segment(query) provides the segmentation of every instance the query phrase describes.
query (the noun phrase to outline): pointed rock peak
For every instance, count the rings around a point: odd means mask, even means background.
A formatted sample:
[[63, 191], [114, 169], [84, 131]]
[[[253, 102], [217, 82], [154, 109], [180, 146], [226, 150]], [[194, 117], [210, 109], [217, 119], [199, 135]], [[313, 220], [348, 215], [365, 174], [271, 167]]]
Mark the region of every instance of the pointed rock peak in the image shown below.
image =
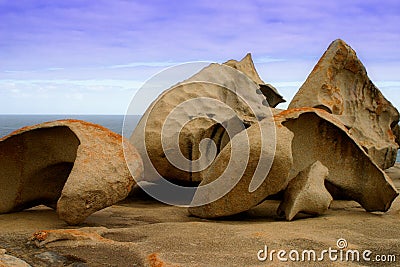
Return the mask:
[[325, 54], [330, 51], [335, 51], [339, 49], [343, 49], [343, 48], [352, 52], [355, 53], [355, 52], [346, 42], [341, 39], [337, 39], [330, 43], [330, 44], [327, 49]]
[[255, 69], [254, 63], [252, 58], [252, 54], [250, 52], [246, 54], [246, 56], [241, 59], [240, 63], [242, 63], [243, 65], [247, 65], [246, 64], [250, 65]]
[[339, 38], [335, 40], [330, 44], [333, 45], [347, 45], [348, 47], [348, 44], [343, 40]]
[[248, 52], [244, 58], [243, 56], [243, 59], [241, 61], [249, 60], [252, 61], [252, 55], [249, 51], [249, 54]]
[[316, 68], [321, 67], [325, 67], [325, 71], [332, 72], [332, 68], [336, 68], [336, 69], [349, 71], [355, 74], [359, 74], [368, 79], [367, 75], [367, 71], [362, 63], [358, 58], [356, 53], [344, 40], [338, 39], [331, 43], [324, 54], [321, 58], [316, 67]]
[[261, 79], [256, 70], [255, 67], [254, 63], [252, 59], [251, 53], [247, 53], [245, 57], [240, 61], [235, 60], [231, 59], [224, 63], [223, 64], [227, 65], [240, 71], [244, 73], [245, 74], [256, 83], [259, 84], [264, 84], [264, 83]]
[[286, 102], [276, 88], [269, 84], [267, 84], [263, 81], [261, 79], [256, 70], [252, 57], [251, 53], [247, 53], [246, 56], [241, 59], [241, 61], [233, 60], [229, 60], [223, 64], [231, 67], [236, 69], [240, 71], [246, 75], [258, 85], [259, 85], [261, 93], [264, 95], [270, 107], [276, 107], [280, 103]]
[[342, 40], [338, 39], [331, 43], [289, 105], [290, 108], [313, 107], [323, 109], [333, 114], [337, 117], [345, 124], [353, 138], [357, 140], [380, 167], [384, 169], [391, 167], [395, 163], [398, 146], [395, 142], [395, 137], [389, 125], [396, 125], [399, 120], [399, 114], [396, 108], [387, 100], [376, 86], [371, 81], [364, 66], [357, 56], [355, 51]]

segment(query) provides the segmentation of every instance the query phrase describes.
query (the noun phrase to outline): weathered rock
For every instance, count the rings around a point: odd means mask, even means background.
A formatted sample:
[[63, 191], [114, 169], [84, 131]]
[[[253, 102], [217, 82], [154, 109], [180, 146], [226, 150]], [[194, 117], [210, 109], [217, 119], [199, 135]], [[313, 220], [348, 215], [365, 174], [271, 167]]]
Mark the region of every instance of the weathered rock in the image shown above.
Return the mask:
[[47, 252], [40, 253], [35, 255], [34, 257], [44, 262], [50, 266], [68, 266], [68, 262], [69, 262], [68, 258], [58, 253], [51, 251], [45, 251]]
[[[276, 145], [275, 156], [273, 152], [275, 145], [267, 141], [273, 133], [272, 129], [275, 127], [275, 123], [270, 118], [266, 118], [258, 124], [254, 124], [246, 130], [236, 135], [227, 146], [226, 145], [206, 172], [198, 190], [197, 190], [192, 203], [193, 207], [188, 208], [191, 214], [199, 217], [208, 218], [218, 217], [231, 215], [246, 211], [260, 203], [268, 196], [276, 193], [286, 188], [289, 180], [289, 172], [292, 166], [292, 156], [291, 145], [293, 134], [286, 128], [279, 124], [276, 127]], [[208, 203], [215, 190], [223, 190], [227, 193], [217, 200], [205, 205], [198, 205], [198, 203]], [[253, 191], [251, 185], [256, 175], [263, 180], [259, 187]], [[270, 169], [262, 169], [271, 161], [273, 161]], [[201, 186], [212, 185], [213, 188], [202, 190]], [[245, 151], [250, 151], [247, 158]], [[233, 184], [233, 189], [228, 188]]]
[[393, 131], [399, 120], [399, 113], [372, 82], [367, 75], [366, 69], [357, 57], [355, 51], [342, 40], [336, 40], [329, 47], [290, 103], [289, 108], [312, 107], [323, 109], [333, 114], [342, 121], [349, 130], [350, 135], [364, 148], [371, 157], [381, 168], [385, 169], [393, 166], [396, 158], [396, 153], [398, 146], [395, 142], [395, 137]]
[[[85, 218], [94, 212], [111, 205], [125, 198], [129, 193], [134, 182], [125, 162], [122, 146], [122, 137], [101, 126], [77, 120], [60, 120], [23, 128], [5, 137], [0, 140], [0, 213], [14, 212], [41, 204], [57, 208], [60, 218], [71, 224], [77, 224], [83, 222]], [[143, 168], [140, 157], [132, 146], [126, 146], [125, 152], [138, 160], [130, 162], [132, 170], [137, 170], [134, 176], [141, 177]]]
[[279, 216], [285, 216], [288, 221], [292, 220], [299, 212], [314, 215], [319, 215], [324, 213], [328, 209], [333, 198], [332, 197], [325, 187], [324, 182], [329, 173], [328, 169], [320, 162], [317, 161], [299, 173], [296, 177], [290, 181], [288, 186], [285, 191], [283, 200], [278, 209]]
[[36, 232], [30, 237], [29, 242], [35, 245], [40, 248], [46, 246], [47, 244], [59, 241], [64, 241], [69, 240], [74, 241], [103, 242], [110, 243], [114, 242], [101, 236], [103, 234], [107, 232], [107, 228], [103, 227], [86, 227], [78, 229], [65, 229], [47, 230], [43, 230]]
[[261, 79], [257, 72], [252, 59], [251, 53], [249, 53], [240, 61], [230, 60], [222, 64], [227, 65], [236, 69], [244, 73], [257, 84], [258, 84], [262, 93], [266, 98], [268, 102], [270, 107], [276, 107], [280, 103], [286, 102], [282, 96], [275, 87], [274, 88], [271, 84], [267, 84], [263, 81]]
[[[154, 181], [159, 178], [153, 167], [163, 177], [169, 180], [188, 182], [198, 182], [202, 180], [203, 170], [210, 164], [218, 153], [229, 141], [233, 136], [242, 131], [248, 126], [272, 114], [262, 94], [257, 93], [258, 86], [244, 74], [228, 66], [213, 63], [187, 80], [162, 93], [147, 110], [130, 138], [130, 140], [138, 150], [143, 159], [145, 176], [146, 181]], [[210, 140], [214, 142], [215, 146], [211, 145]], [[201, 143], [205, 139], [210, 141]]]
[[358, 202], [368, 211], [387, 211], [390, 207], [393, 200], [397, 197], [398, 193], [389, 177], [380, 169], [357, 142], [338, 118], [321, 109], [305, 108], [299, 109], [290, 109], [275, 116], [276, 121], [282, 124], [295, 134], [292, 143], [293, 159], [293, 167], [290, 177], [295, 177], [298, 173], [306, 168], [316, 161], [319, 161], [328, 168], [329, 174], [326, 180], [332, 185], [340, 190], [345, 196]]
[[6, 254], [6, 250], [2, 249], [0, 249], [0, 267], [28, 267], [32, 266], [30, 265], [24, 261], [16, 257]]
[[393, 167], [386, 169], [385, 172], [392, 180], [400, 180], [400, 162], [396, 162]]
[[395, 136], [395, 141], [400, 147], [400, 127], [398, 123], [393, 129], [393, 133]]

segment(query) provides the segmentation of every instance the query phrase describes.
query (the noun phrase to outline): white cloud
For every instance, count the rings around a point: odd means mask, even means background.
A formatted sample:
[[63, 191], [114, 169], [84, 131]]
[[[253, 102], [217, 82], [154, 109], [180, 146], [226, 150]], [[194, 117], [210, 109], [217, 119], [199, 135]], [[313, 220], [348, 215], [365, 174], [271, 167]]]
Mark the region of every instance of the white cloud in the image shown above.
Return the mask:
[[0, 80], [0, 114], [78, 114], [124, 114], [128, 106], [130, 100], [138, 89], [142, 84], [142, 82], [129, 80]]

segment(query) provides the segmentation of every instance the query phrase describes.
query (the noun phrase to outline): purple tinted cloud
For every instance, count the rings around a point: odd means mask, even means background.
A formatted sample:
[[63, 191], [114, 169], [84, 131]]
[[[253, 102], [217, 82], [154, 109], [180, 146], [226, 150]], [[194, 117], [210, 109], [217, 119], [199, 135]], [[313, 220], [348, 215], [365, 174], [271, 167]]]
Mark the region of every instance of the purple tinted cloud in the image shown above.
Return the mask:
[[[354, 48], [365, 65], [373, 79], [390, 81], [399, 80], [400, 64], [400, 53], [398, 47], [400, 40], [400, 1], [395, 0], [383, 1], [364, 0], [346, 1], [342, 0], [332, 1], [253, 0], [231, 2], [214, 0], [192, 1], [130, 0], [64, 1], [40, 0], [0, 0], [0, 80], [8, 80], [2, 84], [15, 80], [96, 80], [113, 79], [122, 81], [124, 89], [127, 80], [144, 81], [168, 64], [197, 60], [224, 61], [231, 58], [240, 59], [248, 52], [252, 52], [258, 69], [263, 79], [272, 82], [302, 82], [332, 40], [342, 38]], [[79, 90], [85, 96], [85, 86], [69, 89], [69, 85], [55, 81], [53, 91], [46, 91], [50, 100], [56, 97], [55, 91]], [[19, 99], [14, 95], [11, 101], [3, 86], [0, 99], [7, 104]], [[105, 103], [111, 94], [96, 95], [97, 102], [93, 106], [101, 106], [101, 98]], [[90, 109], [89, 97], [82, 101], [89, 104], [85, 111]], [[111, 111], [122, 113], [125, 107]], [[23, 92], [27, 90], [26, 86], [17, 89]], [[51, 114], [52, 104], [48, 105]], [[291, 94], [297, 88], [292, 87]], [[9, 104], [7, 111], [13, 106]], [[395, 92], [394, 86], [390, 92]]]
[[341, 37], [367, 58], [375, 60], [398, 60], [397, 45], [400, 40], [400, 31], [397, 26], [400, 22], [400, 3], [396, 1], [247, 1], [229, 4], [224, 1], [104, 1], [30, 1], [0, 1], [0, 14], [2, 21], [0, 28], [0, 40], [1, 58], [6, 67], [13, 69], [33, 68], [37, 66], [85, 66], [115, 64], [139, 61], [182, 61], [204, 59], [218, 60], [241, 57], [245, 52], [252, 51], [256, 57], [269, 56], [279, 58], [317, 58], [332, 40]]

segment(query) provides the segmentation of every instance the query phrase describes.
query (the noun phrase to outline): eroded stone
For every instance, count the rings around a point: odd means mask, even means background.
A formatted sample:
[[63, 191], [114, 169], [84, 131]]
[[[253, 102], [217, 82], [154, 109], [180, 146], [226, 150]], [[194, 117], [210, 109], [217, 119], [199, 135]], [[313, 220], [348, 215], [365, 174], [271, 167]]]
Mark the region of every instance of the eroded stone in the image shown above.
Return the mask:
[[[286, 188], [289, 180], [289, 173], [292, 166], [292, 155], [291, 144], [293, 136], [292, 132], [278, 123], [275, 128], [276, 134], [276, 147], [274, 155], [274, 141], [268, 142], [266, 138], [270, 138], [274, 131], [275, 124], [270, 118], [266, 118], [258, 124], [254, 124], [246, 130], [235, 136], [231, 141], [221, 152], [206, 172], [203, 181], [199, 184], [202, 186], [214, 183], [213, 188], [208, 190], [198, 189], [191, 204], [195, 206], [189, 208], [189, 212], [193, 215], [204, 218], [209, 218], [226, 216], [235, 214], [246, 211], [260, 203], [268, 196], [276, 193]], [[227, 193], [217, 200], [205, 205], [198, 205], [198, 203], [204, 203], [209, 202], [210, 196], [216, 190], [223, 190]], [[262, 182], [257, 189], [251, 191], [251, 183], [254, 178], [256, 173], [262, 178]], [[272, 165], [270, 169], [262, 169], [272, 160]], [[247, 157], [245, 151], [249, 149], [249, 157]], [[233, 188], [230, 191], [228, 187], [234, 184]]]
[[278, 216], [286, 216], [286, 220], [290, 221], [300, 212], [312, 215], [319, 215], [324, 213], [328, 209], [333, 198], [325, 187], [324, 182], [329, 173], [328, 169], [321, 162], [317, 161], [298, 174], [298, 175], [290, 181], [288, 186], [285, 191], [283, 200], [278, 209]]
[[[155, 170], [164, 178], [178, 182], [199, 183], [202, 179], [203, 171], [230, 140], [234, 136], [250, 125], [272, 114], [270, 108], [263, 104], [265, 100], [264, 96], [257, 93], [258, 86], [244, 74], [226, 65], [212, 64], [187, 80], [167, 90], [160, 95], [147, 110], [130, 138], [130, 140], [138, 150], [143, 159], [145, 176], [146, 181], [155, 181], [159, 178]], [[211, 141], [216, 145], [211, 145]]]
[[[61, 120], [23, 128], [5, 137], [0, 140], [0, 213], [4, 213], [16, 211], [42, 204], [56, 208], [60, 218], [71, 224], [78, 224], [84, 221], [86, 217], [94, 212], [109, 206], [125, 198], [129, 193], [134, 183], [134, 180], [126, 165], [122, 146], [122, 137], [101, 126], [77, 120]], [[137, 170], [132, 175], [141, 177], [143, 169], [141, 159], [132, 145], [125, 148], [125, 153], [130, 154], [136, 161], [131, 162], [131, 170]]]
[[350, 199], [354, 200], [361, 204], [368, 211], [387, 211], [398, 194], [398, 193], [390, 178], [382, 171], [357, 142], [338, 118], [321, 109], [305, 108], [299, 109], [290, 109], [279, 114], [275, 115], [275, 119], [295, 134], [292, 142], [293, 162], [293, 167], [290, 177], [295, 177], [298, 173], [317, 161], [319, 161], [328, 168], [329, 172], [327, 179], [328, 184], [337, 189]]
[[361, 62], [357, 57], [355, 51], [342, 40], [336, 40], [329, 47], [290, 103], [289, 108], [313, 107], [323, 109], [333, 114], [349, 129], [349, 133], [367, 152], [380, 168], [385, 169], [394, 165], [399, 144], [395, 142], [396, 136], [392, 133], [397, 131], [395, 128], [399, 121], [399, 113], [395, 107], [387, 100], [379, 90], [371, 81], [368, 76], [365, 68]]
[[266, 84], [260, 77], [257, 72], [252, 59], [251, 53], [249, 53], [240, 61], [230, 60], [222, 64], [227, 65], [236, 69], [244, 73], [257, 84], [259, 85], [261, 93], [265, 96], [267, 100], [270, 107], [274, 108], [280, 103], [287, 102], [278, 91], [277, 89], [270, 84]]

